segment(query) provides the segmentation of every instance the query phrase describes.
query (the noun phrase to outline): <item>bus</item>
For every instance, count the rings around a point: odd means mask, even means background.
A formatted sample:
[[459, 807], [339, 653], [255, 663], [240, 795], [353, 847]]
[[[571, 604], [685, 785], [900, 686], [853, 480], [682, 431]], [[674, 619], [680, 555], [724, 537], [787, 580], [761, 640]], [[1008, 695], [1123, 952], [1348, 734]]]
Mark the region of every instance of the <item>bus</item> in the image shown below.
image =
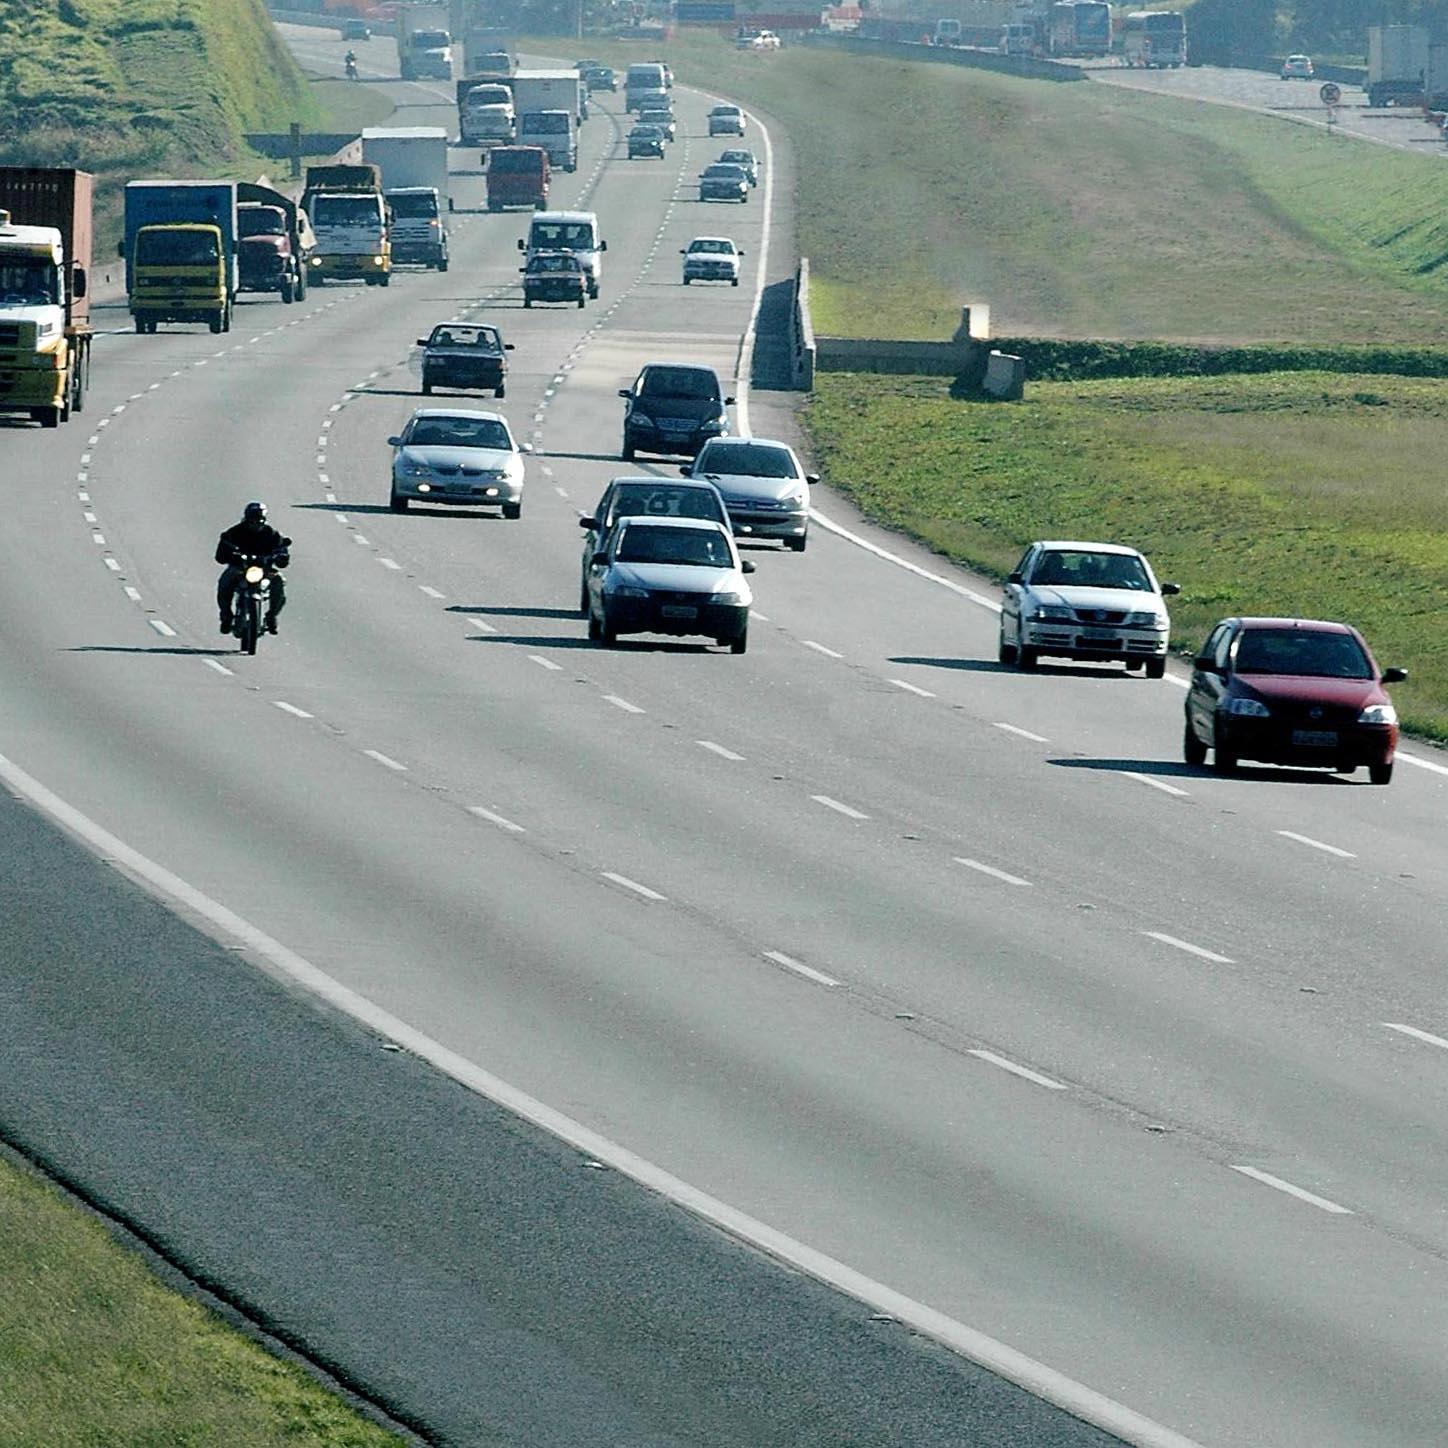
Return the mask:
[[1184, 16], [1174, 11], [1146, 11], [1127, 14], [1123, 26], [1123, 54], [1127, 66], [1153, 68], [1182, 67], [1186, 62], [1186, 37]]
[[1048, 22], [1049, 28], [1049, 46], [1051, 55], [1090, 58], [1107, 56], [1111, 49], [1112, 30], [1110, 5], [1104, 0], [1060, 0], [1050, 7]]

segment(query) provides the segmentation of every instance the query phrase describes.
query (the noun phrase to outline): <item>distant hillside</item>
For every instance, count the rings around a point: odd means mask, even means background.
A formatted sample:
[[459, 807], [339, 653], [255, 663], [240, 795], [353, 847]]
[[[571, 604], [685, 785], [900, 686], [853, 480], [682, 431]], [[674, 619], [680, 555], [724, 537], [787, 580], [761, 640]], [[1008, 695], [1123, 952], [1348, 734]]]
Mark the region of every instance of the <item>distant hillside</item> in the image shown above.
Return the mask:
[[0, 162], [75, 165], [117, 178], [166, 171], [193, 175], [221, 171], [244, 154], [243, 131], [281, 128], [292, 119], [315, 124], [318, 110], [303, 76], [280, 41], [259, 0], [0, 0]]

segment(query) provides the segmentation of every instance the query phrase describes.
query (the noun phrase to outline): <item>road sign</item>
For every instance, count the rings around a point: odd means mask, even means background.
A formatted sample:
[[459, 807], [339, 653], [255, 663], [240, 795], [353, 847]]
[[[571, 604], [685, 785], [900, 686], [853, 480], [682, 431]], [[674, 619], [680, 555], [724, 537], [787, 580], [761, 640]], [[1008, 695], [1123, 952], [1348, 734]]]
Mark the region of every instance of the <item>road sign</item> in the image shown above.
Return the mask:
[[1341, 90], [1337, 84], [1329, 81], [1320, 86], [1319, 95], [1322, 103], [1327, 106], [1336, 106], [1341, 100]]

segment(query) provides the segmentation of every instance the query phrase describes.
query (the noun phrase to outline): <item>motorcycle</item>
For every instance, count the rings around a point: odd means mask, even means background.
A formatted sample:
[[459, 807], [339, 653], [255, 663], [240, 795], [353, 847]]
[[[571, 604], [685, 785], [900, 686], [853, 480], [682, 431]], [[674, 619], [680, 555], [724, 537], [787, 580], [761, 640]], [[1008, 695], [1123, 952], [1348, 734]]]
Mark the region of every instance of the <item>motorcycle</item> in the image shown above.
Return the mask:
[[269, 606], [272, 583], [272, 570], [281, 555], [275, 554], [264, 557], [240, 554], [233, 563], [242, 576], [232, 598], [232, 633], [237, 638], [240, 650], [250, 656], [256, 653], [258, 638], [263, 631], [264, 619]]
[[347, 79], [354, 81], [359, 80], [359, 74], [357, 64], [355, 59], [348, 58], [345, 64], [345, 74]]

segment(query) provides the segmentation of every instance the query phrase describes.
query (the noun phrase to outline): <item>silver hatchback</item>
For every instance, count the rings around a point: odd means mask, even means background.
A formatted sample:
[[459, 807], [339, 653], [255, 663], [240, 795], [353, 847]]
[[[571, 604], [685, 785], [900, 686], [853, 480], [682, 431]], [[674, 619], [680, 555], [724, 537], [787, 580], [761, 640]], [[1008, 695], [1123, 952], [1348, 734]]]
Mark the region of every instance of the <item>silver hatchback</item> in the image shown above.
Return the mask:
[[819, 481], [818, 474], [805, 474], [794, 451], [786, 443], [764, 439], [727, 437], [708, 440], [689, 467], [681, 469], [685, 476], [710, 482], [720, 490], [735, 532], [762, 538], [779, 538], [789, 550], [804, 552], [807, 540], [809, 515], [809, 485]]

